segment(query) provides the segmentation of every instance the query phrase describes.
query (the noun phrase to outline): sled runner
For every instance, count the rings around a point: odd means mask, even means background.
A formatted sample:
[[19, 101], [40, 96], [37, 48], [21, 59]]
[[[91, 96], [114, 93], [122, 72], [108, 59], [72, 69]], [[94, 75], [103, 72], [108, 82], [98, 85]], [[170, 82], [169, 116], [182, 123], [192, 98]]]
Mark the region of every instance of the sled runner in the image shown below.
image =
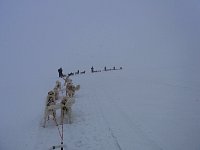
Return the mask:
[[66, 145], [62, 144], [58, 145], [56, 145], [51, 147], [49, 150], [59, 149], [60, 148], [64, 150], [63, 148], [66, 148]]

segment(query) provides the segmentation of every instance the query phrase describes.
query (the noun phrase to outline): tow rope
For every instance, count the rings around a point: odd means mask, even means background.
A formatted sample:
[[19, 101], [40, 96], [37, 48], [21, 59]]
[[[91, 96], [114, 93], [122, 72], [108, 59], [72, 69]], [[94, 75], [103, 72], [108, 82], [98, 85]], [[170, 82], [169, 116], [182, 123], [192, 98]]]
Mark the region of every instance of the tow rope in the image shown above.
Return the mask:
[[[59, 134], [59, 135], [61, 139], [61, 143], [62, 144], [53, 146], [49, 149], [51, 150], [59, 148], [61, 148], [61, 150], [63, 150], [64, 146], [63, 140], [64, 138], [64, 134], [63, 121], [61, 125], [61, 129], [60, 131], [59, 125], [56, 119], [55, 114], [54, 116], [54, 120], [56, 124]], [[63, 111], [63, 113], [64, 113], [64, 112]]]

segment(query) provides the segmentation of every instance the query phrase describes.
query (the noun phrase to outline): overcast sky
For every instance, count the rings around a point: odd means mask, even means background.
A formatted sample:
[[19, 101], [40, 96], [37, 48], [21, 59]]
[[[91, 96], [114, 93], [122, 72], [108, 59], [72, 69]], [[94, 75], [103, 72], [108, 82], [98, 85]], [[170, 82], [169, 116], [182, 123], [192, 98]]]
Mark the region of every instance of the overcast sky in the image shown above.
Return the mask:
[[19, 79], [29, 78], [38, 77], [42, 75], [46, 76], [50, 73], [57, 75], [57, 67], [62, 67], [65, 69], [74, 69], [86, 66], [87, 67], [92, 65], [100, 67], [106, 65], [128, 65], [138, 67], [145, 65], [153, 66], [158, 64], [165, 66], [170, 62], [181, 65], [195, 65], [199, 64], [200, 44], [200, 0], [170, 0], [166, 1], [158, 0], [81, 0], [0, 0], [0, 52], [1, 82], [1, 86], [5, 84], [5, 80], [11, 79], [14, 76]]

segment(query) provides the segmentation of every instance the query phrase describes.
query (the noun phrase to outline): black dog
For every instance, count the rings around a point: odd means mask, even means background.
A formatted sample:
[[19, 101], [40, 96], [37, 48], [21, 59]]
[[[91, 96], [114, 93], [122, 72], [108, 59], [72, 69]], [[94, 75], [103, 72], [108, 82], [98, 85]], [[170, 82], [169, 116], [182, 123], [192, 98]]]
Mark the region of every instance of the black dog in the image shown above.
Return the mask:
[[73, 76], [75, 74], [72, 72], [67, 75], [69, 76]]
[[79, 73], [79, 69], [76, 73], [75, 71], [75, 75], [78, 75]]
[[86, 71], [85, 70], [81, 72], [79, 73], [81, 74], [85, 74]]

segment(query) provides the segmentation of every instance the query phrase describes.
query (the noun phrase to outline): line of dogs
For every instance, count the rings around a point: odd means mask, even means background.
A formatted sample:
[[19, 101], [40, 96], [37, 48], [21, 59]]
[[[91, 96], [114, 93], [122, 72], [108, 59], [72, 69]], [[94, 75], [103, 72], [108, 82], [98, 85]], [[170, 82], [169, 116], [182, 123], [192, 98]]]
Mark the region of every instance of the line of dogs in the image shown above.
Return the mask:
[[[75, 102], [75, 97], [74, 97], [76, 90], [77, 92], [80, 88], [80, 85], [73, 85], [72, 80], [71, 80], [68, 75], [67, 77], [63, 77], [64, 82], [63, 86], [62, 86], [60, 81], [57, 80], [54, 88], [48, 92], [46, 99], [45, 105], [44, 118], [43, 127], [47, 126], [46, 125], [46, 121], [50, 119], [50, 118], [54, 120], [57, 124], [57, 110], [60, 110], [60, 124], [63, 124], [64, 120], [65, 119], [66, 119], [68, 123], [72, 123], [71, 110], [72, 112], [72, 106]], [[64, 93], [65, 91], [65, 95]]]
[[85, 74], [87, 72], [85, 70], [80, 72], [78, 69], [76, 72], [72, 72], [67, 75], [70, 76], [82, 74]]
[[[85, 70], [80, 72], [78, 69], [76, 72], [72, 72], [68, 73], [68, 77], [71, 76], [82, 74], [85, 74], [87, 72]], [[112, 68], [107, 68], [106, 65], [102, 71], [107, 71], [118, 70], [122, 70], [122, 67], [118, 68], [115, 67], [115, 66]], [[101, 70], [94, 70], [94, 68], [92, 65], [91, 72], [92, 73], [101, 72]], [[66, 75], [63, 76], [66, 77]]]

